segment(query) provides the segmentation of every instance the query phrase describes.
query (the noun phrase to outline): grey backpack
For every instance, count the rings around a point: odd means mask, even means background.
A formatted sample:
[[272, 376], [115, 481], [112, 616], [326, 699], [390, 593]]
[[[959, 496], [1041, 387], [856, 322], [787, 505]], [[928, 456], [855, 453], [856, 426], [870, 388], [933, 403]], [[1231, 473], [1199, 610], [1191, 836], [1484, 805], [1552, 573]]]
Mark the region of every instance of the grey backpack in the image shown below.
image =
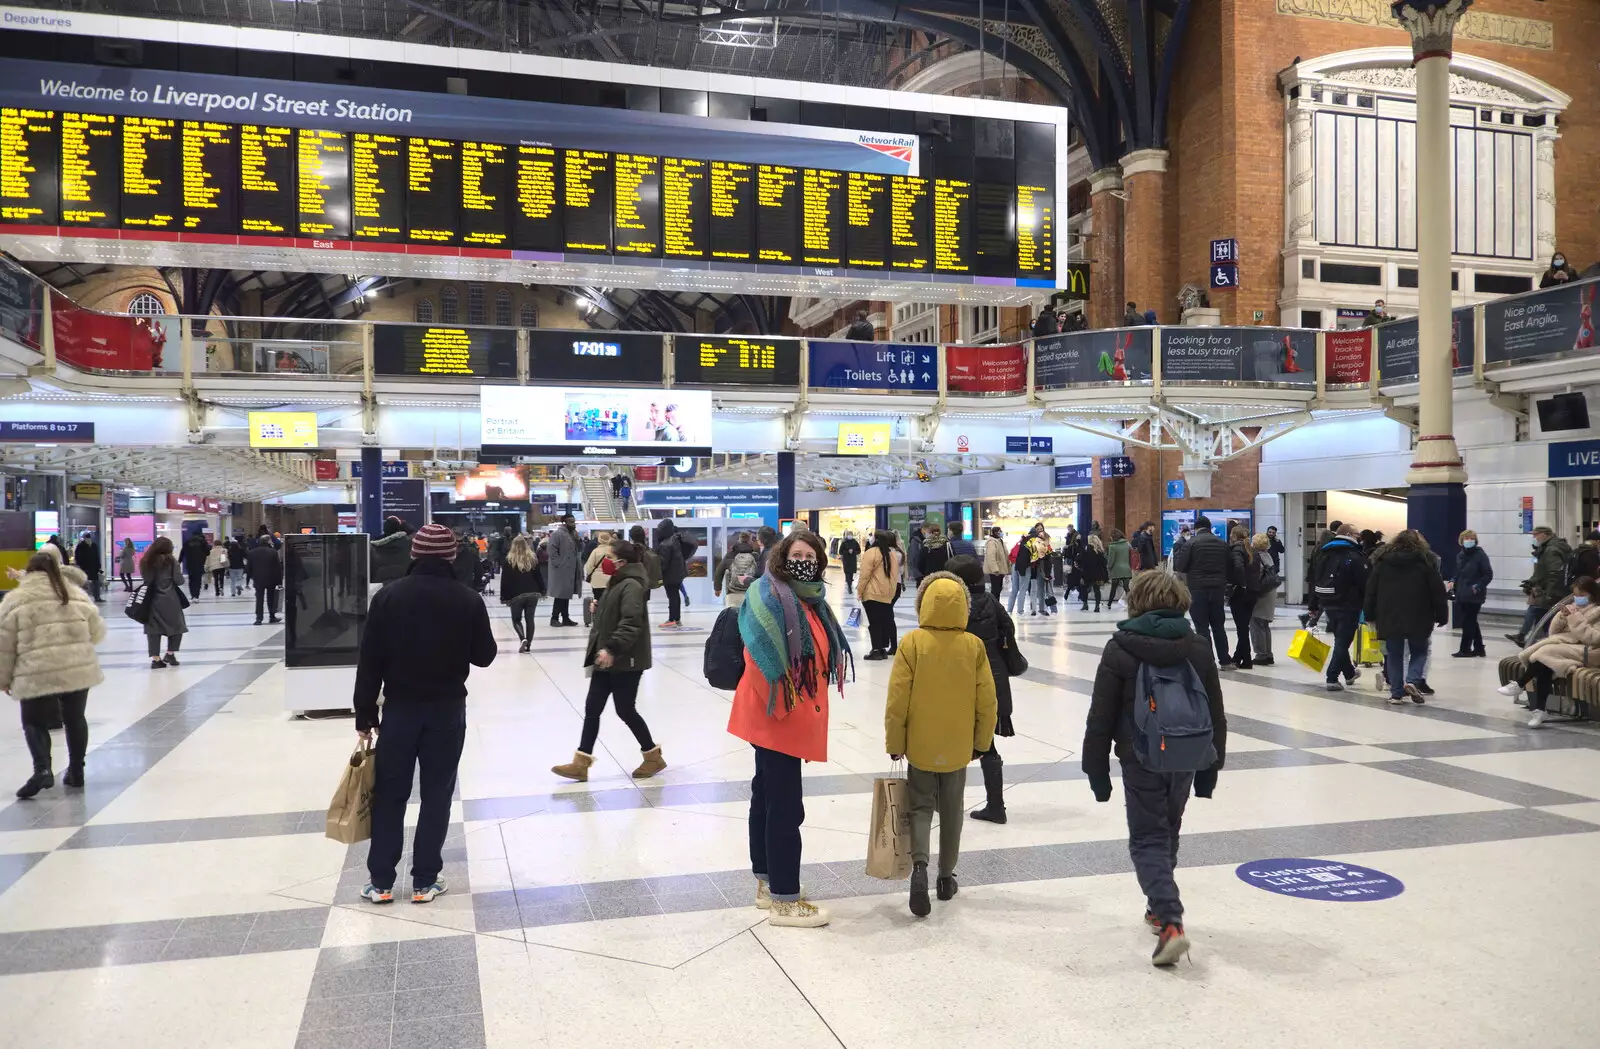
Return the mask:
[[733, 592], [740, 592], [746, 590], [748, 586], [754, 579], [756, 574], [757, 560], [754, 554], [746, 552], [738, 552], [733, 555], [733, 559], [729, 567], [728, 589]]
[[1187, 659], [1166, 667], [1141, 662], [1136, 676], [1133, 712], [1135, 757], [1146, 770], [1161, 773], [1197, 772], [1210, 769], [1216, 761], [1209, 701], [1203, 681]]

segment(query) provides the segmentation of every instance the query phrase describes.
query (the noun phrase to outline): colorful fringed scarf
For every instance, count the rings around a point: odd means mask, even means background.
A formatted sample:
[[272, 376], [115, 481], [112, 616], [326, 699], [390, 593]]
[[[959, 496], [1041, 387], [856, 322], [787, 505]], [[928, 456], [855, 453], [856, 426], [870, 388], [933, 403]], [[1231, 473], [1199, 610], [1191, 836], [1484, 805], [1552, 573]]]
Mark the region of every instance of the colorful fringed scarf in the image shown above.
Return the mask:
[[[770, 686], [768, 714], [773, 716], [780, 692], [786, 711], [793, 709], [800, 695], [812, 695], [831, 682], [841, 690], [848, 674], [853, 678], [853, 658], [837, 618], [825, 599], [825, 583], [783, 582], [769, 572], [760, 576], [747, 592], [738, 620], [741, 640]], [[813, 634], [803, 605], [810, 605], [821, 618], [828, 639], [827, 682], [816, 681], [816, 654]]]

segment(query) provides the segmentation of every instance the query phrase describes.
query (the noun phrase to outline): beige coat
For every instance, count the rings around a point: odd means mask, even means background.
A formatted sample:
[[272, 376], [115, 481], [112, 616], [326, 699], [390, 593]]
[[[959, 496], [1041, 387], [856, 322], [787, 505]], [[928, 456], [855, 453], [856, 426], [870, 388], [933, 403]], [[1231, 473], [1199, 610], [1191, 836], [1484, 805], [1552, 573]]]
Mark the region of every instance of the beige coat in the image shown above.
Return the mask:
[[610, 578], [599, 568], [601, 560], [610, 554], [610, 542], [598, 546], [591, 552], [584, 565], [584, 577], [592, 589], [598, 590], [607, 588]]
[[860, 572], [856, 583], [857, 595], [860, 600], [890, 603], [894, 601], [896, 588], [900, 583], [904, 560], [903, 554], [898, 550], [890, 551], [887, 566], [882, 548], [874, 544], [863, 553], [860, 562]]
[[1552, 619], [1550, 635], [1523, 650], [1519, 658], [1525, 663], [1538, 662], [1551, 668], [1558, 677], [1564, 677], [1574, 669], [1586, 666], [1600, 666], [1600, 604], [1593, 604], [1581, 610], [1574, 606], [1568, 606], [1571, 610], [1567, 616]]
[[1002, 540], [991, 536], [985, 542], [983, 562], [983, 570], [985, 574], [1002, 576], [1010, 574], [1011, 568], [1006, 548]]
[[0, 604], [0, 685], [19, 700], [88, 689], [104, 681], [94, 647], [105, 637], [105, 625], [93, 602], [81, 588], [66, 582], [67, 602], [63, 604], [44, 572], [27, 572], [16, 588]]

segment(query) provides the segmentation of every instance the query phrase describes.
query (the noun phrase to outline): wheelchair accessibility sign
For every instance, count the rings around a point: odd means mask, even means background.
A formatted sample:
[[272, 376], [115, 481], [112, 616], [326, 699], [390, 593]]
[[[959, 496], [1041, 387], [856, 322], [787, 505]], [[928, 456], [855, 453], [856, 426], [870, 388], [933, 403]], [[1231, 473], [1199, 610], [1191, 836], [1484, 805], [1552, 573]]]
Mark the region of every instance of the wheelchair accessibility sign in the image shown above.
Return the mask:
[[1267, 891], [1289, 896], [1338, 902], [1370, 902], [1392, 898], [1402, 893], [1405, 887], [1399, 879], [1366, 866], [1335, 861], [1293, 858], [1279, 858], [1248, 862], [1235, 869], [1240, 880]]

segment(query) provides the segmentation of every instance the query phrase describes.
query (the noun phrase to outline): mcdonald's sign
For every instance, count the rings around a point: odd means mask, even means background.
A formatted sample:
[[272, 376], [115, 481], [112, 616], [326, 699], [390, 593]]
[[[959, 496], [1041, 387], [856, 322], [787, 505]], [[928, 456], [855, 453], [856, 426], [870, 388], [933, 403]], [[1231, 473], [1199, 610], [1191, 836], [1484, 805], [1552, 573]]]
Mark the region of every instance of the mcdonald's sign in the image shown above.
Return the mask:
[[1090, 264], [1085, 262], [1068, 262], [1067, 279], [1063, 288], [1059, 289], [1057, 297], [1063, 300], [1087, 300], [1090, 295]]

